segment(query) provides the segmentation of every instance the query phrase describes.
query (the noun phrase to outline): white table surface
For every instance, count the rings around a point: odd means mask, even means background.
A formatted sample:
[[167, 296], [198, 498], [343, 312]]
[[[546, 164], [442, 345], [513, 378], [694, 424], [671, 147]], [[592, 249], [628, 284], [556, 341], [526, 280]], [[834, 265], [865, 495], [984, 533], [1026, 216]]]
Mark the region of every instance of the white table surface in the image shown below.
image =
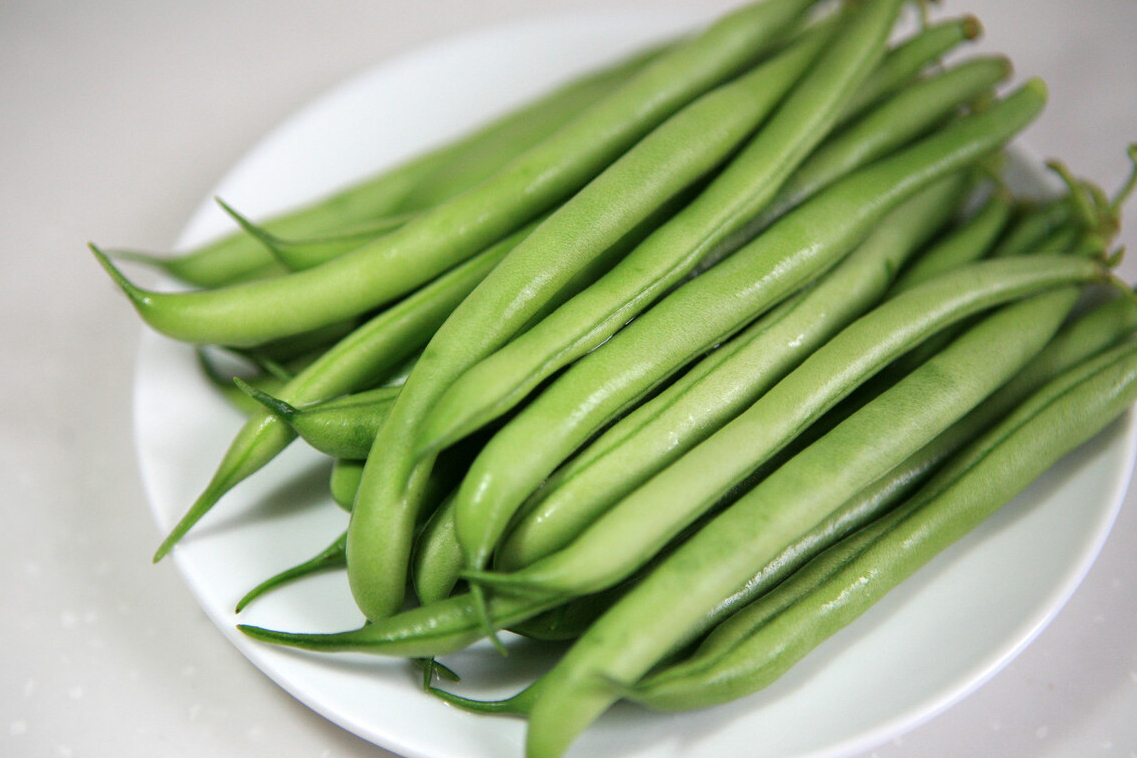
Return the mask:
[[[445, 36], [554, 11], [603, 7], [608, 3], [577, 0], [435, 0], [338, 3], [199, 0], [180, 2], [5, 0], [0, 6], [0, 245], [6, 265], [0, 280], [0, 478], [4, 509], [0, 533], [0, 756], [276, 756], [330, 758], [390, 755], [318, 717], [280, 690], [232, 648], [200, 611], [171, 561], [152, 567], [148, 558], [160, 536], [144, 501], [132, 444], [131, 380], [140, 322], [85, 251], [87, 240], [164, 250], [219, 177], [260, 137], [306, 102], [352, 74]], [[1050, 626], [1012, 664], [964, 702], [871, 754], [883, 758], [1137, 756], [1137, 493], [1130, 493], [1112, 535], [1083, 585]], [[1137, 134], [1137, 2], [1133, 0], [945, 0], [943, 13], [975, 12], [988, 29], [980, 48], [1011, 55], [1020, 77], [1042, 75], [1051, 87], [1051, 105], [1024, 139], [1038, 154], [1061, 157], [1077, 172], [1114, 189], [1128, 172], [1123, 149]], [[1137, 245], [1133, 202], [1121, 240]], [[1137, 282], [1137, 263], [1121, 266], [1123, 278]], [[651, 7], [651, 0], [620, 0], [625, 6]], [[702, 7], [728, 7], [736, 3], [715, 0]]]

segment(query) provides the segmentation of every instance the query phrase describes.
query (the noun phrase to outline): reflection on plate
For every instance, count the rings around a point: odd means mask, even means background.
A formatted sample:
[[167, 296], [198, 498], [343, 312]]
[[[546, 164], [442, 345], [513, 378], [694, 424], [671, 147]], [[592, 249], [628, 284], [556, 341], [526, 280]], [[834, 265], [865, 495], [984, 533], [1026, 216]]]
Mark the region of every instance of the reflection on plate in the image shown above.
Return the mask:
[[[700, 712], [662, 716], [624, 705], [615, 708], [574, 745], [574, 755], [767, 757], [853, 756], [910, 729], [967, 694], [1007, 663], [1057, 612], [1088, 570], [1117, 514], [1133, 459], [1135, 429], [1131, 415], [1067, 458], [967, 539], [953, 547], [765, 691], [741, 701]], [[577, 72], [700, 22], [706, 15], [606, 13], [563, 17], [499, 28], [447, 42], [392, 62], [349, 82], [292, 118], [235, 167], [214, 192], [253, 217], [282, 208], [346, 182], [459, 132]], [[404, 756], [439, 758], [521, 756], [525, 725], [517, 720], [466, 714], [422, 694], [414, 672], [404, 662], [350, 655], [318, 656], [253, 644], [235, 630], [234, 603], [263, 578], [313, 555], [343, 531], [347, 517], [326, 496], [327, 462], [296, 444], [270, 466], [232, 492], [177, 548], [173, 557], [207, 614], [250, 660], [295, 697], [344, 728]], [[208, 479], [241, 420], [199, 376], [192, 350], [144, 331], [136, 374], [136, 431], [141, 468], [155, 517], [163, 530], [170, 528]], [[317, 576], [253, 603], [240, 620], [297, 631], [337, 631], [361, 624], [341, 573]], [[502, 663], [486, 644], [445, 659], [483, 696], [512, 694], [548, 661], [522, 647]], [[180, 245], [189, 246], [229, 227], [220, 212], [207, 202], [187, 227]], [[1039, 176], [1023, 163], [1017, 174], [1021, 187], [1037, 184]]]

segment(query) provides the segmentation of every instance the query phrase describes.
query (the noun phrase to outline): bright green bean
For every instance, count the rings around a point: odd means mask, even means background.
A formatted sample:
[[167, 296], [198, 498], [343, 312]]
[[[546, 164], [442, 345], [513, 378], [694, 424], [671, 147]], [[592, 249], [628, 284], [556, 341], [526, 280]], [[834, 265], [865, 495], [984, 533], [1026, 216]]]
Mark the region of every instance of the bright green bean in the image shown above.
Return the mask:
[[[849, 497], [927, 443], [1016, 372], [1049, 339], [1076, 298], [1077, 292], [1064, 288], [1001, 309], [787, 463], [694, 534], [591, 626], [546, 675], [529, 714], [527, 758], [551, 758], [562, 755], [574, 738], [619, 697], [610, 682], [636, 682], [679, 642], [708, 610]], [[651, 619], [650, 632], [645, 634], [644, 619]]]
[[363, 461], [351, 459], [337, 459], [333, 464], [329, 485], [329, 491], [335, 503], [344, 510], [350, 511], [358, 488], [359, 481], [362, 475]]
[[301, 407], [297, 407], [236, 379], [242, 391], [281, 419], [302, 439], [319, 452], [341, 459], [366, 459], [378, 429], [399, 392], [399, 387], [381, 387]]

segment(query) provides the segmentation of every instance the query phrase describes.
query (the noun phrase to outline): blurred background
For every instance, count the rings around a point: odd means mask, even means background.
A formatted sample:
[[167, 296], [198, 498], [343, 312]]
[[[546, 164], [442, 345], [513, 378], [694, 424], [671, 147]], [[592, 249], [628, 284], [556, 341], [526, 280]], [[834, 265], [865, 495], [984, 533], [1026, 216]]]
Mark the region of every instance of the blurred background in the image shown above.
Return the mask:
[[[141, 325], [84, 247], [88, 240], [155, 250], [168, 250], [186, 221], [228, 169], [276, 124], [345, 78], [420, 47], [480, 29], [550, 14], [606, 8], [612, 3], [586, 0], [420, 0], [416, 2], [167, 2], [7, 0], [0, 4], [0, 293], [0, 483], [3, 488], [0, 557], [0, 756], [267, 756], [355, 758], [388, 754], [329, 723], [290, 697], [245, 660], [203, 615], [171, 562], [149, 565], [159, 534], [145, 503], [132, 441], [132, 370]], [[1137, 757], [1137, 559], [1137, 493], [1130, 492], [1112, 536], [1082, 587], [1037, 641], [982, 689], [926, 724], [866, 755], [894, 758], [988, 755], [1009, 758]], [[1137, 1], [1125, 0], [944, 0], [936, 16], [969, 12], [981, 18], [987, 34], [973, 49], [1003, 52], [1014, 60], [1019, 79], [1040, 74], [1050, 84], [1050, 106], [1022, 140], [1041, 157], [1061, 156], [1075, 172], [1114, 190], [1128, 175], [1125, 148], [1137, 135]], [[1137, 203], [1129, 203], [1121, 243], [1137, 244]], [[688, 0], [709, 14], [739, 4], [722, 0]], [[652, 9], [658, 0], [619, 0], [620, 7]], [[1124, 280], [1137, 282], [1137, 264], [1129, 260], [1119, 269]]]

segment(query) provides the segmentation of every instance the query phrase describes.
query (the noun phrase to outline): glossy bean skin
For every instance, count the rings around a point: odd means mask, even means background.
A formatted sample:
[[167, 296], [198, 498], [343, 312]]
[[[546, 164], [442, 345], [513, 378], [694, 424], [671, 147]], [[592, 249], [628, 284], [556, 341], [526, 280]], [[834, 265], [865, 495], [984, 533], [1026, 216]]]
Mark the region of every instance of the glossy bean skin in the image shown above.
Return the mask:
[[[768, 110], [777, 107], [746, 146], [694, 201], [640, 244], [598, 281], [524, 332], [467, 370], [440, 397], [423, 424], [418, 441], [418, 455], [429, 454], [443, 448], [512, 409], [550, 375], [602, 343], [706, 259], [723, 255], [715, 250], [736, 236], [815, 146], [825, 137], [844, 102], [880, 59], [898, 11], [896, 3], [864, 3], [835, 21], [842, 33], [830, 40], [828, 33], [808, 35], [778, 58], [794, 55], [793, 76], [765, 76]], [[472, 553], [472, 565], [481, 566], [486, 556]]]
[[[551, 214], [461, 304], [430, 341], [380, 431], [374, 446], [384, 451], [382, 459], [366, 467], [349, 529], [349, 582], [358, 605], [372, 620], [395, 612], [402, 604], [413, 534], [411, 524], [419, 517], [418, 493], [433, 464], [433, 455], [415, 458], [415, 442], [422, 420], [446, 387], [461, 372], [597, 279], [675, 209], [673, 205], [716, 169], [751, 132], [766, 110], [768, 83], [765, 74], [797, 59], [805, 42], [733, 80], [702, 95], [662, 123]], [[698, 49], [712, 56], [711, 43], [736, 25], [730, 17], [697, 39]], [[763, 17], [781, 7], [787, 23], [795, 16], [783, 12], [793, 3], [768, 1], [756, 7]], [[763, 33], [773, 35], [779, 28], [769, 24]]]
[[333, 464], [329, 482], [329, 491], [334, 501], [341, 509], [350, 512], [357, 491], [363, 468], [363, 460], [349, 459], [337, 459]]
[[[484, 179], [523, 150], [535, 144], [637, 73], [667, 48], [662, 45], [595, 71], [590, 71], [456, 139], [323, 197], [276, 215], [258, 225], [264, 232], [287, 238], [312, 237], [392, 214], [420, 210], [452, 197]], [[115, 256], [148, 263], [189, 284], [207, 289], [285, 272], [257, 240], [237, 230], [181, 255], [164, 258], [153, 255], [124, 254]]]
[[[1064, 288], [1004, 307], [798, 455], [700, 529], [590, 627], [544, 677], [529, 713], [527, 758], [551, 758], [562, 755], [576, 736], [620, 696], [610, 682], [634, 683], [688, 635], [704, 614], [843, 501], [924, 445], [1008, 379], [1049, 339], [1076, 298], [1077, 291]], [[643, 620], [652, 618], [651, 633], [645, 635]]]
[[768, 685], [819, 644], [869, 609], [881, 597], [995, 512], [1066, 454], [1102, 430], [1137, 399], [1137, 343], [1130, 342], [1057, 377], [1024, 402], [1008, 418], [967, 447], [905, 505], [826, 551], [772, 592], [743, 609], [713, 632], [689, 660], [651, 675], [629, 689], [631, 699], [661, 711], [699, 708], [739, 698]]
[[523, 515], [511, 529], [494, 559], [499, 571], [523, 567], [566, 545], [603, 511], [755, 402], [762, 394], [850, 322], [870, 308], [886, 293], [893, 275], [924, 240], [931, 236], [950, 216], [970, 183], [965, 176], [953, 176], [936, 184], [894, 210], [857, 249], [796, 301], [788, 313], [772, 313], [773, 319], [763, 319], [716, 350], [654, 398], [625, 416], [564, 466], [526, 504]]
[[[343, 339], [281, 388], [278, 397], [289, 403], [302, 404], [331, 398], [379, 384], [385, 372], [394, 371], [415, 354], [456, 306], [528, 230], [523, 229], [451, 271], [389, 309], [379, 314]], [[236, 435], [209, 483], [157, 549], [154, 560], [160, 560], [228, 490], [264, 466], [295, 439], [295, 433], [276, 415], [264, 409], [251, 415]]]
[[318, 451], [337, 458], [362, 460], [367, 457], [378, 429], [399, 392], [399, 387], [381, 387], [301, 407], [297, 407], [269, 394], [241, 382], [239, 386], [250, 397], [281, 419], [302, 439]]
[[576, 595], [596, 591], [623, 579], [659, 550], [850, 392], [914, 345], [951, 324], [1005, 302], [1062, 284], [1083, 284], [1104, 279], [1104, 271], [1098, 262], [1056, 256], [1052, 259], [1010, 259], [1000, 264], [1017, 263], [1013, 270], [985, 261], [950, 273], [884, 303], [852, 323], [812, 354], [742, 413], [605, 512], [565, 548], [511, 574], [465, 573], [470, 580], [514, 588], [536, 587], [544, 591]]
[[[608, 422], [633, 406], [675, 371], [741, 329], [753, 319], [832, 266], [865, 238], [877, 221], [914, 193], [1000, 147], [1002, 143], [1035, 117], [1046, 97], [1038, 82], [1031, 83], [982, 113], [971, 115], [887, 159], [853, 173], [779, 221], [743, 249], [674, 291], [615, 335], [606, 343], [568, 368], [493, 436], [475, 461], [459, 492], [458, 522], [460, 539], [469, 544], [471, 557], [490, 551], [518, 508], [563, 461]], [[463, 539], [462, 513], [479, 514], [467, 523], [470, 533]], [[528, 440], [541, 439], [544, 442], [535, 450]]]
[[104, 256], [99, 259], [149, 326], [169, 337], [187, 342], [243, 346], [305, 331], [356, 316], [407, 294], [564, 201], [666, 118], [761, 55], [764, 45], [809, 7], [815, 0], [766, 0], [731, 13], [700, 34], [671, 48], [624, 84], [470, 190], [425, 211], [399, 230], [314, 268], [280, 277], [203, 291], [175, 293], [147, 291], [130, 284]]

